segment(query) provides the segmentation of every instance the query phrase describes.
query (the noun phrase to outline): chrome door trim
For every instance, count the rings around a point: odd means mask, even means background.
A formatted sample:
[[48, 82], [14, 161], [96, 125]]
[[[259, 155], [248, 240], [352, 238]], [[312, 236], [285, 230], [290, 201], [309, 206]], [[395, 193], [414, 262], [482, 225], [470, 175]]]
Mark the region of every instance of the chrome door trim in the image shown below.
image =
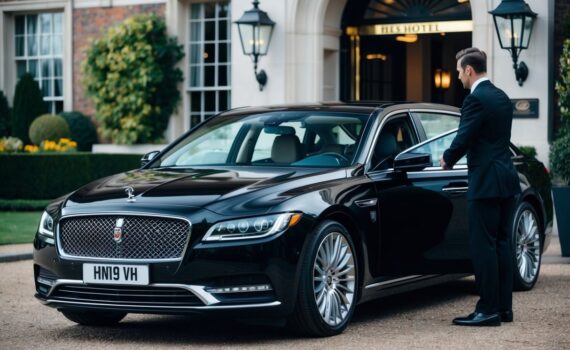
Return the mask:
[[435, 276], [439, 276], [436, 274], [433, 274], [429, 275], [412, 275], [380, 282], [371, 284], [365, 286], [365, 289], [372, 289], [383, 286], [394, 284], [400, 282], [416, 279], [423, 279], [430, 278]]

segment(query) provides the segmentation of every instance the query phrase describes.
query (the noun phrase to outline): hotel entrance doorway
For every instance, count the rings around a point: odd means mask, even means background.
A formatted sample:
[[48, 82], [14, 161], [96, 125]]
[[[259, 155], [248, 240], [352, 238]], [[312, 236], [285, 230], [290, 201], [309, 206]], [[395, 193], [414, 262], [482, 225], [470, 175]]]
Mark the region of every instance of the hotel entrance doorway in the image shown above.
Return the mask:
[[341, 40], [341, 99], [346, 100], [434, 102], [460, 106], [467, 93], [457, 78], [455, 55], [459, 50], [472, 46], [472, 25], [470, 3], [466, 0], [424, 0], [411, 2], [395, 0], [353, 0], [347, 2], [343, 16], [343, 36]]

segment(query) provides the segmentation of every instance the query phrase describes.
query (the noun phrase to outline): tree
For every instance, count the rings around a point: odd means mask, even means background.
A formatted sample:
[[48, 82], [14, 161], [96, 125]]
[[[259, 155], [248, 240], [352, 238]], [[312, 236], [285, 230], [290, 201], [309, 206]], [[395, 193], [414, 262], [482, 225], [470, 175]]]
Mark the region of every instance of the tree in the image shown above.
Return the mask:
[[0, 137], [10, 136], [11, 113], [10, 108], [9, 110], [8, 102], [6, 97], [2, 91], [0, 91]]
[[31, 74], [25, 72], [22, 76], [16, 86], [16, 89], [14, 97], [12, 115], [12, 135], [22, 140], [26, 144], [31, 143], [28, 134], [30, 125], [36, 117], [47, 112], [47, 109], [39, 86]]

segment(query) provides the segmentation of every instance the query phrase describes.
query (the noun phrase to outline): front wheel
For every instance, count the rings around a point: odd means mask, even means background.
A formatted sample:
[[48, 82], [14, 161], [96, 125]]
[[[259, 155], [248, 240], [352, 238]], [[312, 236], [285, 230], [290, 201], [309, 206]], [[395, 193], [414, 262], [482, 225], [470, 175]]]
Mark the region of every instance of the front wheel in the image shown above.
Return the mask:
[[111, 326], [116, 324], [122, 320], [127, 314], [123, 312], [118, 312], [92, 311], [61, 310], [62, 314], [68, 319], [74, 322], [82, 325], [91, 326]]
[[319, 225], [309, 237], [301, 261], [300, 286], [294, 313], [290, 320], [291, 325], [299, 332], [313, 336], [331, 336], [341, 333], [346, 327], [353, 314], [356, 303], [358, 280], [357, 260], [353, 241], [344, 226], [334, 221], [325, 221]]
[[538, 278], [541, 264], [542, 244], [541, 230], [536, 212], [533, 206], [527, 202], [523, 202], [517, 208], [515, 212], [513, 230], [512, 234], [513, 240], [514, 259], [515, 265], [513, 283], [514, 290], [521, 291], [526, 291], [532, 289]]

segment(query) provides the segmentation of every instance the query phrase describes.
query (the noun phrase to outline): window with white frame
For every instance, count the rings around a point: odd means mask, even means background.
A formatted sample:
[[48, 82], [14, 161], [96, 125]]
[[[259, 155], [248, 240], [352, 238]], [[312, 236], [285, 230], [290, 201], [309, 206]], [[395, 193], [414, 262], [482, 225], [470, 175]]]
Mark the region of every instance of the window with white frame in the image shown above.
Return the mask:
[[50, 113], [57, 114], [63, 110], [63, 13], [59, 12], [46, 13], [19, 15], [15, 16], [15, 58], [18, 80], [24, 73], [29, 72], [39, 84]]
[[187, 87], [190, 103], [190, 121], [191, 127], [219, 112], [229, 109], [231, 98], [230, 94], [231, 58], [231, 24], [230, 5], [228, 1], [221, 1], [217, 2], [197, 3], [191, 4], [189, 14], [188, 65], [189, 63]]

